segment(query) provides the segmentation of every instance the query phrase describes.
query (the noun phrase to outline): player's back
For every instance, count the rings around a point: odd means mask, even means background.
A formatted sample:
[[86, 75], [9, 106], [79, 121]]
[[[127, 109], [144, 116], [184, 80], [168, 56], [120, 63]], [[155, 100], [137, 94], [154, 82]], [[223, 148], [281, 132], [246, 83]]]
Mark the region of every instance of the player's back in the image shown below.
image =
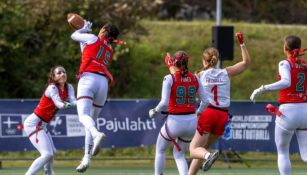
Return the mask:
[[200, 80], [205, 90], [209, 95], [209, 101], [211, 105], [222, 108], [229, 107], [230, 103], [230, 80], [227, 72], [226, 69], [220, 69], [210, 68], [200, 73]]

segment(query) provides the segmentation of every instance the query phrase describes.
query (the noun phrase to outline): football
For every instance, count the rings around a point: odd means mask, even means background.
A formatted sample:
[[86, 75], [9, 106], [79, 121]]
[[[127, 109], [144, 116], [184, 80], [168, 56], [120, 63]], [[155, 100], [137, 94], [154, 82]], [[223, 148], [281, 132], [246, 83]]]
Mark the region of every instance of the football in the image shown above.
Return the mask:
[[68, 13], [67, 16], [67, 20], [69, 24], [72, 28], [76, 30], [80, 29], [84, 26], [84, 22], [83, 18], [79, 15], [75, 13]]

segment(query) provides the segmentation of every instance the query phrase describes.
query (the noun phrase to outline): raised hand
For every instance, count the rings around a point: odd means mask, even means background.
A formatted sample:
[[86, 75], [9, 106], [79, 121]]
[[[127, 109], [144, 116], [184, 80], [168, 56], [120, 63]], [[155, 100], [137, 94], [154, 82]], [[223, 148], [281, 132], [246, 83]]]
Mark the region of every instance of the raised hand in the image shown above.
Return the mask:
[[243, 45], [244, 43], [244, 36], [242, 32], [237, 32], [236, 35], [238, 41], [240, 45]]
[[174, 61], [171, 56], [170, 53], [167, 53], [165, 57], [165, 63], [169, 69], [172, 65], [173, 67], [175, 63], [174, 62]]
[[84, 21], [84, 25], [82, 29], [86, 30], [88, 32], [92, 31], [91, 27], [92, 29], [92, 22], [85, 20]]

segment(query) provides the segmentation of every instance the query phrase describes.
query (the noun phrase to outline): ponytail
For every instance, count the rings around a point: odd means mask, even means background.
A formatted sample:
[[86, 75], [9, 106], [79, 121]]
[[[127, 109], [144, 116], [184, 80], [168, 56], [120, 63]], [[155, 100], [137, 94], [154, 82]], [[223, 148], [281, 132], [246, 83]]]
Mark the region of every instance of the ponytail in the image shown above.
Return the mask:
[[180, 72], [181, 76], [185, 77], [187, 75], [188, 71], [188, 60], [184, 58], [180, 59], [180, 60], [176, 62], [176, 66], [180, 69]]

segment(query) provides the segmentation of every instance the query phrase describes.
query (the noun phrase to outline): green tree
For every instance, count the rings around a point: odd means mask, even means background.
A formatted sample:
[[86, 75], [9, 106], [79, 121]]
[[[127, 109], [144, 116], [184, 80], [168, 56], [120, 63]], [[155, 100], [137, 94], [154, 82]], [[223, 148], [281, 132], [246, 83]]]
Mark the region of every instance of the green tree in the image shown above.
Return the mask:
[[[94, 23], [93, 32], [97, 33], [103, 24], [110, 21], [119, 26], [123, 35], [129, 31], [134, 31], [130, 38], [135, 38], [139, 32], [144, 32], [137, 25], [137, 21], [142, 17], [151, 16], [151, 11], [154, 7], [150, 0], [139, 1], [129, 0], [95, 0], [73, 1], [60, 0], [56, 1], [44, 0], [26, 0], [20, 1], [6, 0], [0, 2], [0, 25], [1, 23], [0, 33], [0, 98], [39, 98], [45, 85], [50, 67], [60, 64], [64, 66], [68, 70], [69, 82], [76, 83], [74, 76], [77, 72], [81, 56], [79, 45], [74, 42], [70, 39], [70, 35], [73, 31], [68, 26], [66, 19], [67, 13], [72, 12], [78, 13], [86, 19]], [[125, 70], [126, 63], [127, 65], [130, 59], [123, 59], [129, 49], [123, 50], [122, 46], [115, 46], [115, 62], [119, 61], [110, 68]], [[125, 83], [124, 80], [119, 79], [118, 83], [120, 88]], [[115, 71], [115, 77], [120, 76]], [[115, 88], [114, 94], [117, 93]]]

